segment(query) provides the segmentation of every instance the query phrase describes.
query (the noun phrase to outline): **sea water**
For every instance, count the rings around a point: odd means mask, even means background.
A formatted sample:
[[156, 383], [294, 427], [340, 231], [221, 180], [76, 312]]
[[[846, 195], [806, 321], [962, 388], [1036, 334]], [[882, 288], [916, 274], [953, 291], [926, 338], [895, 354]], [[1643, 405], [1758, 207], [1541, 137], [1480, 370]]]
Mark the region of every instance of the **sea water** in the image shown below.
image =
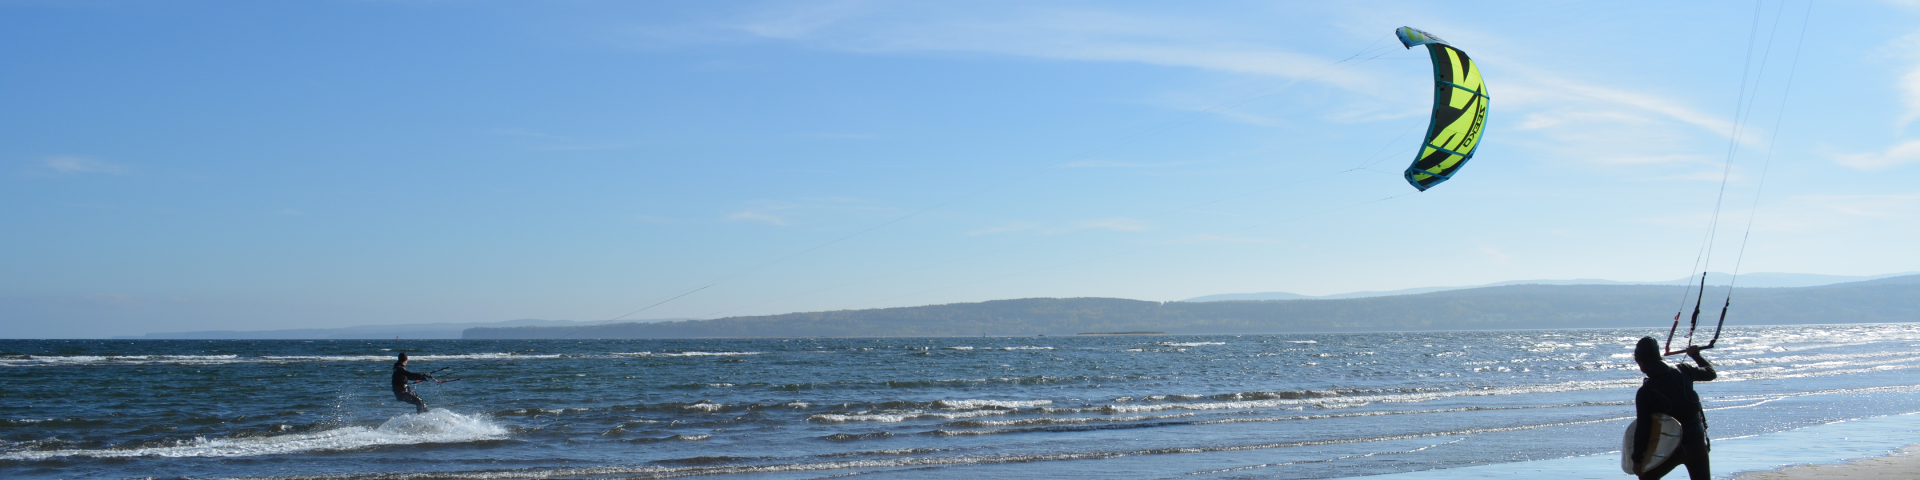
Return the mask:
[[[1521, 465], [1554, 465], [1600, 478], [1619, 477], [1616, 452], [1641, 378], [1630, 357], [1634, 340], [1659, 330], [1580, 330], [1267, 335], [633, 340], [400, 340], [368, 341], [0, 340], [0, 478], [224, 478], [383, 479], [416, 478], [873, 478], [1334, 478], [1454, 469], [1461, 473]], [[1920, 324], [1730, 327], [1708, 354], [1721, 379], [1699, 385], [1718, 455], [1760, 455], [1777, 448], [1814, 461], [1846, 451], [1805, 447], [1833, 428], [1910, 429], [1920, 405]], [[410, 353], [409, 369], [459, 381], [415, 386], [433, 410], [419, 415], [388, 390], [393, 356]]]

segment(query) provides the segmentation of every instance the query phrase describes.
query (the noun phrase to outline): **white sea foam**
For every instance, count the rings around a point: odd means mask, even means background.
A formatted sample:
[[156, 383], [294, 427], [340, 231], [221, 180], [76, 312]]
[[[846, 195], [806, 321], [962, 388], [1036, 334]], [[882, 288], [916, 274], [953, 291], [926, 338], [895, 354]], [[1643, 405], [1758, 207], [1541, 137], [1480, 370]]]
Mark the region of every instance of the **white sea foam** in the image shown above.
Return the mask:
[[1157, 345], [1173, 347], [1191, 347], [1215, 345], [1224, 345], [1224, 342], [1159, 342]]
[[999, 400], [940, 400], [935, 402], [935, 407], [952, 410], [965, 410], [989, 408], [1006, 409], [1011, 409], [1040, 406], [1051, 405], [1052, 401], [1048, 400], [1003, 401]]
[[[1631, 387], [1641, 384], [1637, 378], [1605, 381], [1580, 381], [1541, 385], [1528, 385], [1478, 390], [1432, 391], [1362, 395], [1341, 395], [1331, 392], [1309, 398], [1295, 398], [1202, 402], [1180, 402], [1097, 406], [1083, 409], [1077, 408], [1056, 409], [1060, 412], [1089, 411], [1112, 414], [1123, 413], [1141, 413], [1174, 410], [1205, 411], [1295, 407], [1308, 406], [1319, 408], [1348, 408], [1374, 402], [1389, 403], [1417, 403], [1452, 397], [1495, 396], [1534, 393], [1546, 393]], [[1189, 400], [1195, 397], [1190, 395], [1147, 396], [1146, 400]]]
[[508, 430], [482, 415], [463, 415], [443, 409], [435, 409], [425, 414], [406, 414], [390, 419], [378, 427], [351, 426], [321, 431], [274, 436], [209, 439], [202, 437], [161, 447], [23, 451], [0, 454], [0, 460], [34, 461], [71, 457], [113, 458], [150, 457], [238, 457], [287, 454], [307, 452], [348, 450], [387, 445], [402, 445], [436, 443], [462, 443], [507, 438]]
[[186, 365], [212, 365], [236, 363], [242, 361], [237, 355], [136, 355], [134, 356], [25, 356], [0, 359], [0, 366], [63, 366], [100, 364], [105, 365], [157, 364]]
[[[506, 352], [478, 353], [441, 355], [431, 354], [409, 354], [409, 360], [425, 362], [459, 360], [510, 360], [533, 359], [554, 359], [570, 357], [562, 354], [519, 354]], [[317, 356], [267, 356], [257, 357], [258, 361], [274, 363], [319, 362], [350, 362], [359, 361], [392, 362], [396, 357], [383, 355], [319, 355]]]
[[687, 410], [696, 410], [708, 412], [715, 412], [724, 408], [724, 405], [702, 400], [702, 401], [692, 404], [681, 407]]
[[955, 420], [985, 416], [1012, 414], [1012, 410], [978, 410], [958, 412], [931, 412], [914, 410], [901, 412], [886, 412], [874, 413], [865, 411], [848, 414], [819, 414], [808, 416], [807, 421], [819, 423], [839, 423], [862, 422], [895, 423], [910, 420], [926, 419]]
[[1006, 420], [968, 420], [957, 422], [950, 426], [969, 428], [1045, 426], [1054, 425], [1069, 425], [1095, 423], [1120, 423], [1153, 420], [1161, 420], [1195, 416], [1191, 413], [1181, 413], [1180, 414], [1149, 416], [1108, 416], [1086, 417], [1049, 417]]
[[851, 414], [816, 414], [807, 417], [806, 421], [821, 423], [877, 422], [890, 423], [905, 421], [912, 413], [897, 413], [875, 414], [860, 412]]
[[687, 352], [665, 352], [661, 353], [647, 352], [617, 352], [611, 354], [617, 356], [654, 357], [694, 357], [717, 356], [742, 356], [759, 355], [764, 352], [718, 352], [691, 351]]

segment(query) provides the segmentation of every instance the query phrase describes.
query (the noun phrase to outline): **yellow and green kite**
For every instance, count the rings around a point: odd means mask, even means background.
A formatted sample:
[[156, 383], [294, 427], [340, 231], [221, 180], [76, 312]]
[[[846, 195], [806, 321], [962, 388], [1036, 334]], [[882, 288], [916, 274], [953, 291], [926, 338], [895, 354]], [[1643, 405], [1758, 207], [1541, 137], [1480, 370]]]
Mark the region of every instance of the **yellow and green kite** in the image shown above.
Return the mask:
[[1449, 179], [1473, 156], [1480, 142], [1485, 122], [1489, 97], [1479, 69], [1465, 53], [1432, 34], [1408, 26], [1397, 29], [1397, 35], [1407, 49], [1420, 44], [1427, 46], [1433, 63], [1436, 83], [1434, 107], [1430, 125], [1423, 144], [1415, 160], [1404, 174], [1408, 182], [1422, 191]]

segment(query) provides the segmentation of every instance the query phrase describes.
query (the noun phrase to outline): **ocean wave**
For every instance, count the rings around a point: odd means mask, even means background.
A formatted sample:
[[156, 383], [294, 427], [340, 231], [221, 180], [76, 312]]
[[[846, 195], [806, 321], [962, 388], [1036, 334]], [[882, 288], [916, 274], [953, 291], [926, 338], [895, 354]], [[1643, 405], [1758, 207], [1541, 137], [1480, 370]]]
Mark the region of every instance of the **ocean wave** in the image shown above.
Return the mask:
[[805, 421], [817, 423], [873, 422], [892, 423], [923, 419], [951, 420], [977, 417], [1009, 414], [1024, 408], [1044, 407], [1052, 404], [1052, 400], [1022, 400], [1018, 401], [963, 399], [959, 400], [939, 400], [931, 402], [893, 401], [875, 404], [879, 408], [845, 413], [821, 413], [808, 416]]
[[956, 419], [1009, 414], [1014, 410], [975, 410], [960, 412], [938, 412], [916, 411], [894, 412], [872, 412], [866, 411], [843, 414], [817, 414], [807, 417], [807, 421], [817, 423], [841, 423], [864, 422], [893, 423], [923, 419], [933, 419], [952, 420]]
[[283, 435], [209, 439], [202, 437], [178, 441], [175, 445], [135, 448], [80, 449], [8, 452], [0, 455], [0, 460], [35, 461], [75, 457], [98, 458], [169, 457], [239, 457], [288, 454], [318, 451], [340, 451], [390, 445], [403, 445], [437, 443], [466, 443], [507, 438], [508, 430], [482, 415], [468, 416], [441, 409], [436, 409], [424, 414], [406, 414], [395, 417], [376, 427], [345, 427], [315, 432]]
[[955, 410], [988, 409], [1014, 409], [1050, 405], [1054, 402], [1050, 400], [1035, 400], [1013, 401], [991, 400], [938, 400], [933, 403], [936, 408]]
[[1088, 382], [1103, 379], [1095, 377], [1079, 376], [1065, 377], [1032, 376], [1028, 377], [1008, 377], [957, 379], [919, 380], [888, 380], [883, 384], [890, 388], [920, 388], [929, 387], [952, 388], [963, 388], [974, 385], [992, 383], [1000, 383], [1016, 385], [1049, 385], [1067, 383]]
[[1068, 425], [1094, 423], [1119, 423], [1169, 419], [1174, 418], [1193, 417], [1194, 413], [1181, 413], [1170, 415], [1144, 416], [1132, 416], [1066, 417], [1052, 417], [1004, 420], [959, 420], [942, 424], [947, 427], [966, 428], [1019, 427], [1032, 426]]
[[724, 409], [726, 405], [714, 403], [703, 399], [702, 401], [695, 403], [682, 406], [682, 409], [689, 410], [694, 410], [708, 412], [716, 412]]
[[22, 355], [17, 357], [0, 358], [0, 366], [38, 366], [109, 365], [168, 364], [175, 365], [215, 365], [241, 362], [238, 355], [168, 355], [90, 356], [81, 355], [75, 356], [50, 356]]
[[[557, 354], [524, 354], [508, 352], [485, 352], [481, 353], [453, 354], [409, 354], [409, 360], [426, 362], [460, 360], [507, 360], [575, 358], [581, 355]], [[393, 362], [396, 357], [385, 355], [313, 355], [311, 356], [265, 356], [257, 357], [259, 361], [284, 363], [305, 362], [356, 362], [360, 361]]]
[[[1634, 387], [1641, 383], [1638, 378], [1600, 381], [1581, 381], [1468, 390], [1449, 390], [1425, 388], [1386, 390], [1348, 391], [1319, 390], [1284, 392], [1250, 392], [1214, 396], [1182, 395], [1152, 395], [1140, 399], [1151, 403], [1133, 404], [1134, 399], [1127, 397], [1116, 399], [1113, 404], [1084, 407], [1042, 408], [1049, 413], [1095, 412], [1109, 414], [1132, 414], [1174, 410], [1205, 411], [1294, 407], [1347, 408], [1373, 403], [1418, 403], [1454, 397], [1468, 397], [1547, 393]], [[1216, 398], [1224, 401], [1190, 401], [1202, 398]]]
[[617, 352], [610, 354], [615, 356], [632, 357], [694, 357], [717, 356], [747, 356], [764, 354], [761, 352], [718, 352], [696, 351], [687, 351], [685, 352], [663, 352], [659, 353], [649, 352]]
[[683, 442], [703, 441], [711, 438], [711, 434], [687, 435], [676, 434], [664, 437], [649, 437], [637, 438], [622, 440], [625, 442], [639, 444], [667, 442]]

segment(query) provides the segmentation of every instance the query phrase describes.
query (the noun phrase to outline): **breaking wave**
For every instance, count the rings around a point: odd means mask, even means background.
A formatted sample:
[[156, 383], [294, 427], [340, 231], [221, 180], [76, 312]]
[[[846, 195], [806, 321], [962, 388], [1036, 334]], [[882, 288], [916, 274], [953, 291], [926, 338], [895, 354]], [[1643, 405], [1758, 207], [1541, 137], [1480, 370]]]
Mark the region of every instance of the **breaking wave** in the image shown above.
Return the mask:
[[33, 461], [76, 457], [97, 458], [168, 457], [241, 457], [359, 449], [391, 445], [405, 445], [439, 443], [467, 443], [508, 438], [508, 430], [483, 415], [463, 415], [443, 409], [436, 409], [422, 414], [405, 414], [393, 418], [376, 427], [350, 426], [315, 432], [271, 436], [180, 440], [174, 445], [133, 448], [78, 449], [9, 452], [0, 455], [0, 460]]

